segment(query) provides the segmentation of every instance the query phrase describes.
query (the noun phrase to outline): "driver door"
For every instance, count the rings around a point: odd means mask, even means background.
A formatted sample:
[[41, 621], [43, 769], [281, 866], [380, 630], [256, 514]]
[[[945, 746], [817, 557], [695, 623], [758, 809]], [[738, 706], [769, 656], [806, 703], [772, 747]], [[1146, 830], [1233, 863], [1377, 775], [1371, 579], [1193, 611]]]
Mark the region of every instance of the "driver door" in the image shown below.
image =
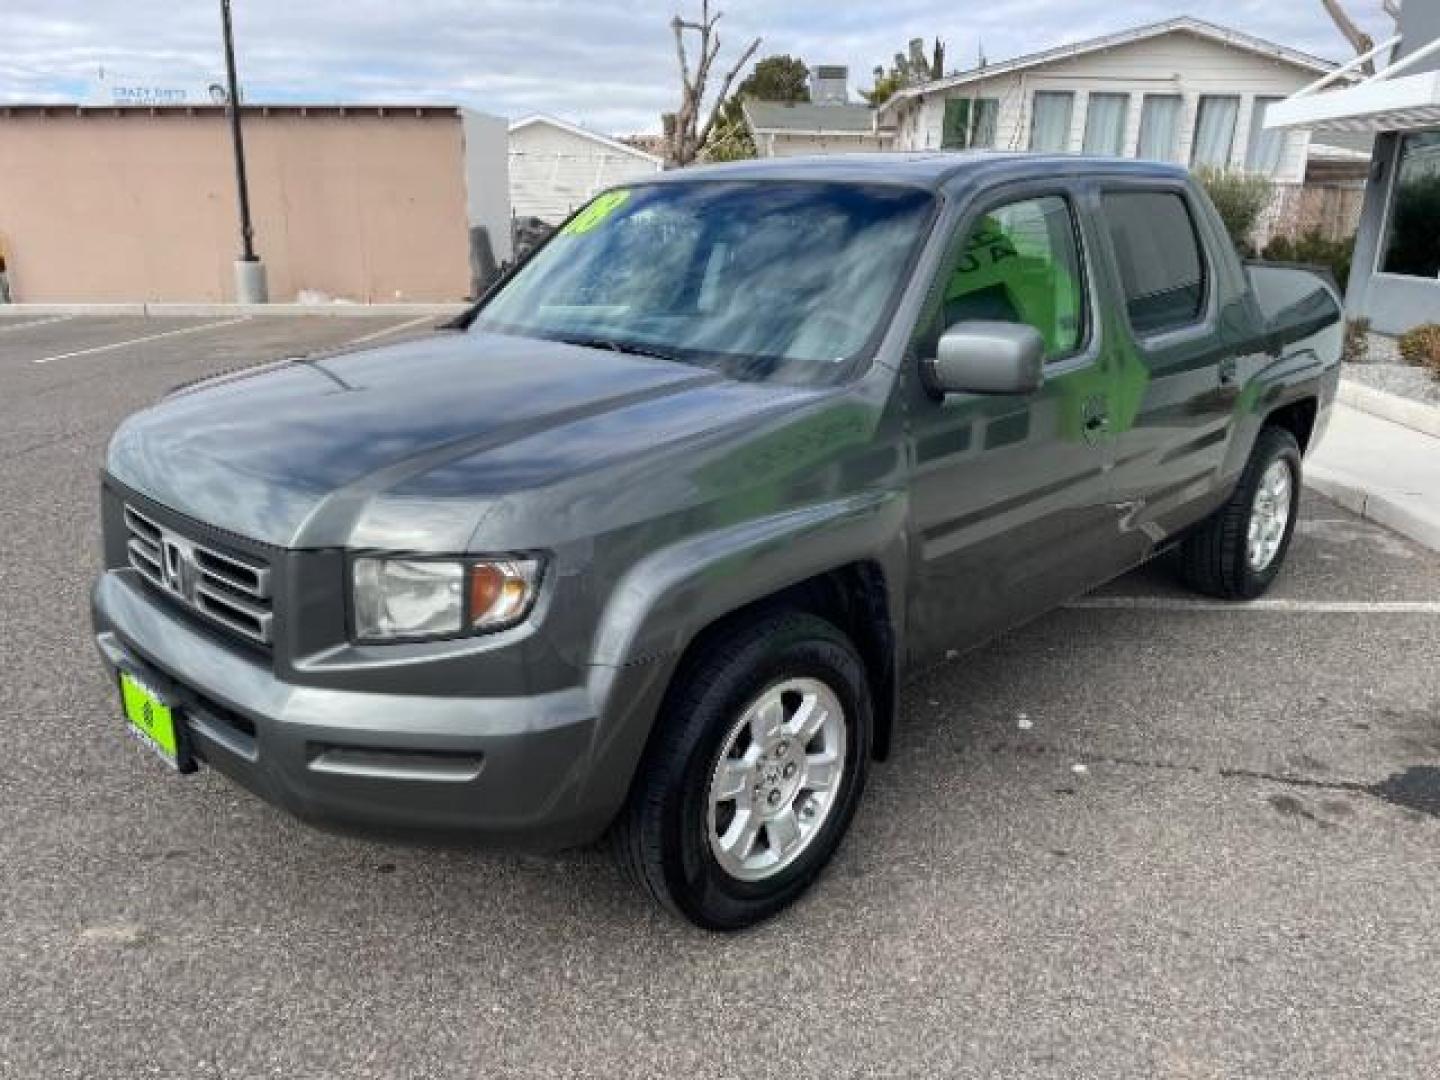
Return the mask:
[[1096, 585], [1125, 568], [1109, 478], [1113, 448], [1108, 430], [1111, 390], [1089, 263], [1093, 246], [1080, 189], [1054, 184], [1013, 191], [964, 215], [921, 320], [914, 351], [917, 358], [932, 356], [940, 333], [969, 319], [1016, 321], [1034, 325], [1046, 343], [1045, 381], [1039, 390], [1025, 395], [950, 394], [941, 399], [926, 385], [916, 363], [909, 366], [912, 464], [912, 594], [910, 598], [910, 640], [917, 660], [977, 644]]

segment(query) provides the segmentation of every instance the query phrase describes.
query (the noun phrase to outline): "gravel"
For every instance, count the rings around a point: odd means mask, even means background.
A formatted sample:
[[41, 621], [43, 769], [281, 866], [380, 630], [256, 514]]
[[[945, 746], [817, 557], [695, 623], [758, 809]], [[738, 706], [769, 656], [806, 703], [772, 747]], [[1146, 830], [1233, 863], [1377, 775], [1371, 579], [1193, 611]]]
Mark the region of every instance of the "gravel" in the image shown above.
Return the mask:
[[1425, 369], [1400, 360], [1395, 338], [1371, 332], [1369, 336], [1369, 352], [1365, 361], [1346, 363], [1343, 373], [1344, 378], [1372, 388], [1431, 405], [1440, 406], [1440, 380]]

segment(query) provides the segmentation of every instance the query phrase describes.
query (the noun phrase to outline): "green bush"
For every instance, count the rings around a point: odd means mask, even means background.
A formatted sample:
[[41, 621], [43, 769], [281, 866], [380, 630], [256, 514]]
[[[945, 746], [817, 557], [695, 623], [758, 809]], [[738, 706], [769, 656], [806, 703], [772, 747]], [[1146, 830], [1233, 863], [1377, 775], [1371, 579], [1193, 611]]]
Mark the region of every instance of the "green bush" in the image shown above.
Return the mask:
[[1328, 240], [1316, 230], [1297, 240], [1282, 236], [1275, 236], [1263, 249], [1262, 256], [1266, 261], [1287, 262], [1326, 267], [1330, 269], [1338, 286], [1343, 293], [1347, 285], [1353, 253], [1354, 237], [1343, 240]]
[[1346, 321], [1342, 349], [1342, 360], [1346, 362], [1359, 363], [1366, 361], [1369, 354], [1369, 336], [1371, 321], [1363, 317]]
[[1407, 362], [1428, 368], [1435, 375], [1440, 376], [1440, 324], [1428, 323], [1415, 327], [1398, 338], [1398, 347], [1400, 354]]
[[1262, 212], [1270, 205], [1273, 195], [1273, 185], [1266, 176], [1235, 170], [1223, 170], [1212, 168], [1201, 168], [1196, 171], [1197, 178], [1205, 189], [1221, 218], [1229, 235], [1239, 251], [1246, 255], [1254, 253], [1249, 238]]

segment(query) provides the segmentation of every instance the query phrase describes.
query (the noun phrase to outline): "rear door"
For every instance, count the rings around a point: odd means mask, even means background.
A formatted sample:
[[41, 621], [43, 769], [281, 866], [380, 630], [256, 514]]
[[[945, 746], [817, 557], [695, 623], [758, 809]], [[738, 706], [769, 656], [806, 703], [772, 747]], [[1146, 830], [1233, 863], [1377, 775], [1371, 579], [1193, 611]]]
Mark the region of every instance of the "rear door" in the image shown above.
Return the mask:
[[1106, 273], [1119, 299], [1108, 325], [1117, 378], [1110, 424], [1115, 443], [1114, 494], [1124, 546], [1132, 560], [1143, 558], [1161, 541], [1206, 513], [1223, 497], [1221, 475], [1244, 376], [1254, 368], [1261, 345], [1234, 258], [1215, 257], [1230, 241], [1181, 180], [1147, 179], [1106, 183], [1098, 193], [1097, 211], [1103, 226]]
[[[1122, 568], [1108, 475], [1113, 450], [1107, 428], [1114, 379], [1106, 366], [1091, 265], [1097, 237], [1080, 204], [1086, 193], [1080, 185], [1058, 181], [1013, 187], [988, 197], [954, 227], [952, 248], [932, 288], [907, 371], [912, 481], [912, 554], [910, 639], [916, 659], [973, 645], [1098, 583]], [[919, 372], [919, 358], [934, 355], [935, 341], [944, 329], [970, 318], [1027, 322], [1039, 330], [1047, 345], [1045, 385], [1030, 395], [952, 394], [942, 400], [929, 390]]]

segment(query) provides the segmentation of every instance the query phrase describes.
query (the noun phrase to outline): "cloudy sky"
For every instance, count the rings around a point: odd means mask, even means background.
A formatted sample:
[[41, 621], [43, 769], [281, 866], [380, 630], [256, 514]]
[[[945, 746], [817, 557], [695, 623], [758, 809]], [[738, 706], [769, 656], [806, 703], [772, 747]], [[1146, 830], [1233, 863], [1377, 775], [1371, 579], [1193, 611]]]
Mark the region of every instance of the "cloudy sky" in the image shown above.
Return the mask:
[[[238, 51], [247, 98], [253, 101], [457, 102], [511, 118], [535, 111], [550, 112], [609, 133], [654, 131], [677, 95], [676, 64], [668, 21], [677, 8], [694, 12], [698, 0], [246, 0], [234, 0]], [[1349, 53], [1316, 0], [865, 0], [712, 0], [723, 11], [724, 60], [755, 35], [764, 39], [760, 54], [789, 53], [812, 63], [848, 63], [854, 87], [868, 86], [870, 69], [887, 59], [911, 37], [940, 35], [947, 42], [949, 67], [970, 67], [981, 43], [992, 60], [1182, 14], [1195, 15], [1332, 59]], [[0, 102], [82, 100], [102, 67], [112, 79], [170, 85], [209, 83], [222, 75], [217, 0], [0, 0]], [[1347, 0], [1350, 10], [1378, 36], [1389, 29], [1377, 0]]]

